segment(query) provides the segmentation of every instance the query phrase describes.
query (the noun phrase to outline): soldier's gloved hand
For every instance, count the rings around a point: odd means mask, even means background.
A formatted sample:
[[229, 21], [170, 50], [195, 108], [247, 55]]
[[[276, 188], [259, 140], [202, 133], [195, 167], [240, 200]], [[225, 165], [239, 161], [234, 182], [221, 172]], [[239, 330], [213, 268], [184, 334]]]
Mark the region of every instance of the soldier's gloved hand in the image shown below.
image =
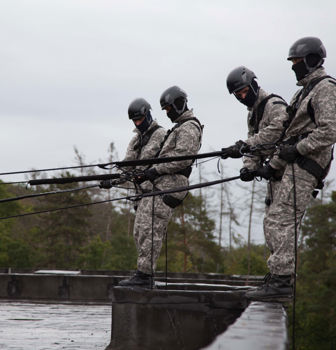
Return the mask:
[[256, 175], [256, 171], [255, 170], [251, 170], [245, 167], [244, 166], [241, 170], [240, 168], [240, 179], [243, 181], [248, 182], [254, 180], [254, 179]]
[[275, 174], [276, 170], [273, 168], [272, 168], [270, 164], [268, 164], [256, 170], [256, 176], [260, 176], [265, 179], [268, 180]]
[[243, 146], [247, 145], [246, 143], [241, 140], [240, 140], [235, 143], [236, 144], [229, 147], [221, 149], [222, 153], [221, 157], [222, 159], [233, 158], [240, 158], [243, 156], [240, 150]]
[[153, 181], [160, 176], [160, 175], [155, 168], [151, 168], [147, 170], [144, 171], [145, 175], [149, 181]]
[[243, 144], [240, 149], [240, 152], [244, 154], [245, 153], [249, 153], [251, 150], [251, 146], [244, 142], [243, 143]]
[[137, 175], [135, 179], [135, 182], [139, 184], [143, 183], [145, 181], [150, 180], [148, 181], [153, 181], [158, 177], [160, 176], [156, 170], [156, 169], [153, 168], [145, 170], [142, 174]]
[[289, 163], [293, 163], [300, 155], [300, 154], [297, 150], [296, 145], [287, 145], [281, 149], [279, 153], [279, 157]]
[[113, 185], [113, 183], [111, 179], [106, 179], [108, 180], [104, 180], [100, 181], [100, 183], [99, 187], [105, 189], [110, 189]]

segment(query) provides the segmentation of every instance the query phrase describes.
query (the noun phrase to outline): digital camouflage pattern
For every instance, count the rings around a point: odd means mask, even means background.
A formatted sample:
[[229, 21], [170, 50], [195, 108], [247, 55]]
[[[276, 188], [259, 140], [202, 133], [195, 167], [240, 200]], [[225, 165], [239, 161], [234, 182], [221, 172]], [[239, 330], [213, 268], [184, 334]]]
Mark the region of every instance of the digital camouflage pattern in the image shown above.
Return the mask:
[[[294, 118], [287, 130], [285, 136], [284, 141], [295, 135], [301, 135], [310, 132], [309, 136], [298, 142], [297, 149], [301, 155], [306, 156], [315, 161], [324, 168], [327, 166], [331, 158], [333, 145], [336, 141], [336, 82], [332, 79], [322, 79], [302, 101], [299, 100], [300, 105]], [[321, 67], [300, 81], [297, 85], [305, 87], [314, 79], [327, 75], [323, 67]], [[270, 163], [273, 168], [278, 169], [282, 168], [287, 163], [275, 156]], [[308, 104], [310, 103], [314, 111], [315, 124], [312, 120], [308, 112]], [[291, 103], [295, 101], [296, 97], [299, 93], [300, 89], [292, 98]]]
[[[142, 143], [143, 138], [154, 128], [159, 124], [155, 121], [153, 121], [146, 132], [143, 134], [136, 128], [132, 131], [136, 133], [131, 140], [128, 146], [124, 160], [124, 161], [133, 160], [139, 160], [143, 159], [154, 158], [158, 153], [166, 133], [166, 130], [162, 127], [161, 127], [154, 131], [146, 145], [143, 146]], [[137, 188], [138, 192], [146, 192], [151, 191], [153, 186], [149, 181], [146, 181]], [[125, 171], [135, 169], [140, 170], [144, 170], [148, 168], [148, 165], [140, 165], [135, 167], [123, 167], [120, 169]]]
[[[183, 123], [171, 133], [165, 142], [159, 155], [158, 158], [197, 154], [201, 146], [202, 132], [200, 125], [195, 120], [190, 120]], [[161, 190], [171, 189], [174, 188], [188, 186], [189, 182], [188, 178], [183, 175], [177, 174], [180, 171], [190, 166], [193, 162], [192, 160], [186, 160], [184, 161], [178, 161], [153, 165], [157, 172], [161, 175], [154, 183], [155, 187]], [[193, 110], [188, 110], [175, 120], [175, 123], [179, 124], [188, 118], [194, 117]], [[186, 190], [185, 192], [175, 193], [171, 195], [180, 200], [184, 199], [187, 194]]]
[[[151, 273], [150, 258], [143, 259], [144, 256], [151, 257], [151, 243], [152, 221], [152, 198], [143, 198], [135, 204], [138, 208], [136, 212], [133, 234], [138, 254], [138, 269], [146, 273]], [[159, 152], [166, 133], [165, 129], [161, 127], [155, 130], [148, 141], [146, 145], [142, 144], [144, 137], [149, 133], [158, 125], [156, 121], [153, 121], [147, 131], [143, 135], [136, 127], [133, 131], [137, 134], [131, 140], [128, 146], [124, 161], [131, 160], [154, 158]], [[171, 216], [169, 207], [162, 210], [161, 198], [155, 198], [155, 206], [161, 209], [158, 211], [164, 213], [163, 217], [155, 213], [153, 224], [155, 236], [154, 242], [156, 249], [161, 249], [162, 240], [161, 236], [165, 235], [165, 229]], [[146, 181], [140, 185], [137, 185], [136, 192], [149, 192], [153, 190], [153, 183]], [[121, 170], [125, 171], [134, 169], [141, 170], [147, 169], [149, 165], [141, 165], [134, 167], [122, 167]], [[134, 189], [133, 183], [128, 184]], [[160, 240], [160, 247], [156, 246]]]
[[315, 187], [317, 182], [315, 178], [304, 170], [294, 163], [286, 166], [282, 180], [274, 183], [276, 187], [274, 194], [273, 201], [270, 206], [266, 210], [266, 214], [264, 220], [264, 231], [266, 242], [271, 254], [267, 262], [269, 270], [272, 274], [283, 275], [290, 275], [294, 273], [294, 260], [295, 226], [294, 195], [293, 166], [294, 168], [296, 193], [296, 225], [298, 234], [301, 221], [307, 206], [313, 201], [312, 192]]
[[[294, 188], [293, 169], [294, 167], [296, 194], [296, 226], [298, 230], [306, 208], [313, 199], [312, 192], [317, 184], [316, 178], [305, 170], [300, 168], [297, 164], [289, 164], [275, 156], [271, 161], [272, 167], [277, 168], [285, 167], [285, 171], [274, 200], [269, 209], [264, 222], [264, 227], [267, 243], [272, 253], [268, 261], [268, 266], [272, 274], [286, 275], [294, 273], [294, 260], [295, 256], [294, 247], [295, 240], [294, 207]], [[333, 145], [336, 141], [336, 85], [327, 78], [318, 83], [301, 103], [293, 120], [286, 132], [285, 140], [293, 136], [311, 132], [306, 138], [298, 142], [297, 149], [301, 154], [316, 161], [324, 168], [330, 163]], [[321, 67], [300, 81], [297, 85], [307, 86], [311, 80], [326, 75], [325, 70]], [[309, 100], [314, 110], [315, 124], [308, 113], [308, 106]], [[295, 101], [298, 91], [291, 102]]]
[[[147, 197], [140, 200], [134, 225], [134, 230], [133, 232], [138, 254], [137, 265], [137, 269], [145, 273], [150, 274], [155, 271], [157, 260], [159, 257], [163, 240], [167, 232], [167, 227], [173, 212], [173, 209], [166, 205], [163, 201], [161, 196], [154, 197]], [[152, 232], [153, 234], [153, 246], [152, 243]]]
[[[283, 133], [284, 127], [283, 123], [288, 117], [286, 110], [286, 106], [281, 98], [275, 97], [270, 98], [266, 103], [262, 117], [259, 123], [259, 128], [258, 133], [255, 133], [254, 127], [251, 122], [252, 118], [257, 112], [258, 105], [269, 95], [260, 87], [258, 97], [253, 107], [249, 109], [247, 121], [248, 127], [248, 138], [245, 142], [250, 145], [253, 146], [260, 144], [271, 143], [277, 142]], [[266, 243], [271, 252], [275, 243], [273, 238], [274, 232], [271, 234], [268, 228], [268, 223], [270, 219], [268, 217], [269, 213], [273, 214], [271, 210], [276, 202], [276, 197], [279, 187], [280, 181], [268, 181], [267, 192], [265, 202], [266, 202], [265, 213], [263, 224]], [[263, 156], [245, 157], [243, 159], [244, 166], [251, 170], [255, 170], [261, 166], [263, 162], [274, 151], [266, 151]]]
[[[153, 198], [144, 198], [140, 201], [137, 212], [142, 214], [136, 216], [134, 227], [134, 235], [138, 251], [138, 258], [137, 267], [140, 271], [150, 274], [155, 270], [157, 260], [160, 254], [162, 243], [167, 231], [168, 224], [174, 210], [164, 203], [161, 196]], [[196, 121], [187, 121], [170, 133], [163, 146], [158, 157], [168, 157], [195, 154], [199, 151], [201, 144], [202, 132], [200, 127]], [[153, 166], [161, 176], [154, 181], [155, 189], [164, 190], [184, 186], [188, 186], [189, 182], [187, 177], [176, 173], [184, 169], [192, 164], [192, 160], [158, 164]], [[178, 124], [187, 118], [193, 117], [192, 109], [182, 114], [182, 115], [174, 121]], [[176, 198], [183, 200], [188, 192], [184, 192], [171, 194]], [[152, 234], [153, 236], [153, 246], [152, 243]]]
[[[283, 123], [288, 117], [286, 110], [286, 106], [283, 100], [278, 97], [273, 97], [268, 100], [265, 106], [264, 112], [259, 124], [259, 129], [258, 133], [255, 133], [253, 125], [251, 125], [251, 119], [253, 119], [253, 115], [257, 113], [257, 108], [261, 101], [265, 99], [268, 95], [261, 87], [259, 90], [258, 97], [253, 107], [249, 109], [247, 121], [248, 127], [248, 138], [245, 142], [250, 146], [254, 146], [258, 144], [273, 143], [279, 139], [284, 128]], [[243, 158], [244, 167], [253, 170], [258, 169], [266, 156], [270, 154], [270, 151], [264, 153], [264, 157], [256, 156]]]

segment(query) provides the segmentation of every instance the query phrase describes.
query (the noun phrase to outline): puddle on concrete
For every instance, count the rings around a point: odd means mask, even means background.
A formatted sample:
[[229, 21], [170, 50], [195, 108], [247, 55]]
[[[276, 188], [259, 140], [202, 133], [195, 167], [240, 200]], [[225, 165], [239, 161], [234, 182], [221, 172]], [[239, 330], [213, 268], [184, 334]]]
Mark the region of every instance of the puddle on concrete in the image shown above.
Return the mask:
[[56, 350], [61, 349], [100, 350], [104, 350], [110, 341], [111, 321], [111, 305], [89, 305], [67, 304], [47, 304], [12, 302], [0, 302], [0, 349], [13, 350]]

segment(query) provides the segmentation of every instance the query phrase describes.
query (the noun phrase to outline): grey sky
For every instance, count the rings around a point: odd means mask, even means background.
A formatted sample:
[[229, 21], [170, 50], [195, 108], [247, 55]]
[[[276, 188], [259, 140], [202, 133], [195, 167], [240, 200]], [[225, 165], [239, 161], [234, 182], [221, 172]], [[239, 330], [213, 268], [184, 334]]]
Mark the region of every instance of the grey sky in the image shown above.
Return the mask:
[[[280, 94], [288, 101], [296, 90], [295, 77], [290, 64], [286, 59], [289, 47], [298, 38], [311, 35], [320, 37], [327, 49], [326, 70], [331, 75], [336, 76], [335, 1], [261, 1], [169, 0], [0, 0], [0, 115], [2, 122], [1, 145], [1, 171], [70, 165], [74, 163], [73, 145], [77, 146], [86, 157], [87, 162], [95, 162], [106, 157], [107, 146], [114, 141], [121, 159], [132, 134], [132, 126], [127, 116], [127, 106], [135, 97], [144, 97], [151, 103], [154, 115], [165, 127], [170, 128], [171, 124], [159, 106], [159, 98], [163, 90], [175, 84], [186, 90], [189, 96], [189, 105], [205, 125], [202, 151], [218, 150], [246, 136], [246, 110], [226, 90], [226, 76], [235, 67], [243, 64], [254, 71], [260, 84], [266, 91]], [[241, 160], [227, 160], [224, 166], [232, 168], [233, 175], [240, 168]], [[216, 169], [215, 165], [209, 163], [209, 171]], [[336, 173], [333, 165], [331, 176]]]

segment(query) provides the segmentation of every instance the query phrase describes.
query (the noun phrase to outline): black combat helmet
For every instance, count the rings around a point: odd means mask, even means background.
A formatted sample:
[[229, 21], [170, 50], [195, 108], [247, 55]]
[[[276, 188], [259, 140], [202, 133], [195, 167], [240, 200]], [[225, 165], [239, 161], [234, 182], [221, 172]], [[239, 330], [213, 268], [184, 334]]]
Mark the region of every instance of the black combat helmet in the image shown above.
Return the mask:
[[171, 107], [169, 111], [167, 111], [167, 114], [169, 118], [173, 121], [179, 117], [181, 115], [188, 109], [187, 104], [187, 93], [177, 86], [172, 86], [164, 91], [161, 96], [160, 99], [160, 104], [162, 109], [166, 109], [169, 105]]
[[315, 37], [305, 37], [298, 40], [290, 47], [288, 57], [287, 59], [290, 60], [294, 58], [300, 58], [305, 57], [310, 54], [314, 54], [319, 56], [321, 59], [326, 58], [326, 50], [322, 42], [319, 38]]
[[130, 104], [128, 108], [128, 111], [129, 119], [135, 120], [140, 119], [145, 116], [147, 116], [148, 113], [151, 108], [150, 104], [144, 99], [142, 98], [138, 98], [133, 101]]
[[305, 37], [298, 40], [290, 47], [288, 57], [287, 59], [290, 60], [297, 58], [301, 58], [303, 60], [293, 63], [292, 68], [296, 75], [297, 81], [300, 81], [308, 75], [323, 65], [326, 54], [326, 50], [323, 44], [319, 38], [313, 37]]
[[[254, 72], [243, 66], [239, 66], [230, 72], [227, 78], [227, 87], [230, 94], [234, 93], [235, 97], [242, 103], [248, 107], [252, 108], [256, 101], [258, 97], [259, 87], [255, 79], [257, 78]], [[246, 87], [250, 87], [249, 88], [246, 95], [243, 99], [237, 92]]]
[[176, 99], [183, 99], [186, 104], [187, 100], [187, 93], [177, 86], [172, 86], [164, 91], [161, 96], [160, 99], [160, 104], [162, 108], [163, 109], [170, 105], [173, 106], [178, 112], [178, 108], [176, 108], [175, 103]]
[[250, 86], [253, 81], [257, 78], [253, 72], [247, 68], [243, 66], [239, 66], [231, 71], [228, 76], [227, 79], [227, 87], [229, 91], [230, 95], [231, 94], [242, 89], [247, 86]]

